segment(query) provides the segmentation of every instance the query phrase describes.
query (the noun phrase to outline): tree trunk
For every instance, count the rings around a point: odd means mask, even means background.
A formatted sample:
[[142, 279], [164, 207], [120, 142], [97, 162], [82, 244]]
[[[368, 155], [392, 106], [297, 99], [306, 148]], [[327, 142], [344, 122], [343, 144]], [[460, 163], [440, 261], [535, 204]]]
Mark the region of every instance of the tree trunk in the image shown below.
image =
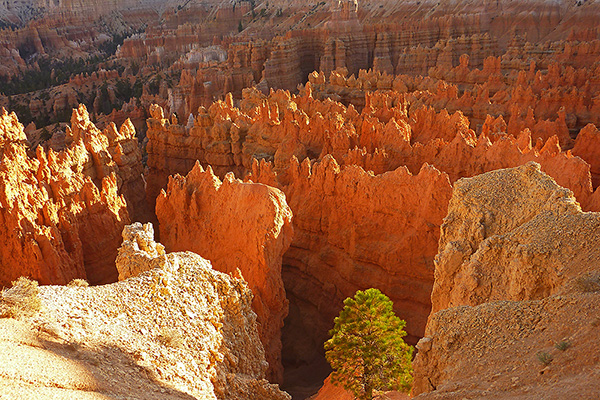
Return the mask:
[[366, 385], [365, 388], [365, 400], [372, 400], [373, 396], [373, 387], [370, 385]]

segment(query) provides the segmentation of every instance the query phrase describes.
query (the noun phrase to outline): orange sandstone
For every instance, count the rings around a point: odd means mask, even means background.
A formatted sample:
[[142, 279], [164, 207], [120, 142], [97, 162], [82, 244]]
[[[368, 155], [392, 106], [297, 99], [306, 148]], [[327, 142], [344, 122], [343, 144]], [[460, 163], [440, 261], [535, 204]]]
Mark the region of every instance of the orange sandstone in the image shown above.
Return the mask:
[[[8, 114], [3, 110], [0, 119], [0, 221], [3, 243], [0, 249], [1, 285], [6, 285], [20, 276], [28, 276], [44, 284], [65, 284], [75, 278], [83, 278], [94, 284], [117, 281], [117, 272], [114, 263], [120, 240], [120, 232], [125, 224], [129, 223], [126, 200], [119, 194], [118, 167], [110, 155], [108, 137], [91, 126], [82, 126], [76, 119], [76, 115], [84, 117], [86, 113], [74, 113], [71, 145], [63, 151], [57, 152], [38, 147], [34, 157], [28, 154], [26, 138], [21, 125], [14, 114]], [[128, 163], [122, 158], [123, 166]]]
[[281, 353], [281, 331], [283, 321], [289, 310], [281, 276], [282, 256], [289, 246], [293, 236], [292, 213], [286, 202], [285, 195], [277, 189], [262, 184], [244, 183], [234, 178], [233, 174], [227, 174], [222, 182], [213, 173], [210, 167], [205, 171], [197, 162], [188, 175], [184, 177], [177, 175], [170, 178], [166, 191], [162, 190], [157, 200], [156, 211], [160, 226], [161, 241], [168, 251], [192, 251], [211, 261], [214, 269], [231, 274], [241, 273], [254, 294], [253, 307], [258, 316], [259, 333], [270, 366], [269, 377], [277, 382], [282, 380]]

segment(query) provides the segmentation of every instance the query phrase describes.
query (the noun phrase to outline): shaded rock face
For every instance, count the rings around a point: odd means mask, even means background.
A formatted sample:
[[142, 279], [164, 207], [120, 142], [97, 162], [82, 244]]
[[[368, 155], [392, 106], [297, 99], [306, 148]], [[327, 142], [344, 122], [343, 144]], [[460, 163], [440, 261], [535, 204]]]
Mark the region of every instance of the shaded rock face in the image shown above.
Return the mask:
[[[551, 393], [550, 398], [560, 398], [568, 385], [569, 393], [585, 397], [597, 392], [598, 388], [589, 366], [598, 365], [598, 348], [592, 344], [597, 333], [599, 304], [600, 214], [583, 212], [570, 191], [557, 185], [554, 180], [541, 172], [538, 164], [531, 163], [517, 168], [496, 171], [457, 181], [441, 231], [439, 251], [435, 261], [435, 282], [432, 294], [432, 310], [423, 339], [418, 343], [419, 352], [415, 361], [415, 394], [432, 392], [422, 398], [450, 398], [459, 391], [465, 395], [484, 397], [502, 392], [501, 398], [511, 398], [525, 392], [531, 397]], [[569, 350], [553, 345], [567, 341]], [[487, 390], [493, 381], [494, 392]]]
[[[429, 297], [433, 281], [433, 271], [431, 267], [439, 238], [438, 231], [452, 190], [447, 175], [426, 164], [417, 175], [413, 175], [404, 167], [379, 175], [369, 173], [356, 166], [339, 167], [331, 156], [325, 156], [321, 162], [310, 163], [307, 159], [300, 165], [294, 158], [287, 172], [288, 181], [281, 186], [294, 213], [295, 236], [291, 246], [284, 256], [283, 276], [287, 292], [294, 309], [294, 316], [284, 328], [287, 346], [283, 351], [290, 360], [309, 362], [321, 349], [336, 316], [343, 306], [343, 300], [360, 290], [376, 286], [393, 300], [397, 314], [407, 321], [407, 331], [413, 341], [422, 335], [430, 308]], [[275, 174], [267, 163], [255, 164], [251, 180], [269, 182]]]
[[274, 381], [282, 381], [281, 348], [281, 329], [289, 308], [281, 275], [282, 257], [289, 247], [293, 237], [292, 213], [285, 196], [280, 190], [258, 183], [245, 183], [234, 178], [233, 174], [227, 174], [222, 182], [213, 173], [210, 167], [205, 171], [198, 162], [186, 177], [176, 175], [170, 178], [166, 190], [161, 192], [157, 200], [156, 211], [160, 225], [161, 239], [168, 251], [185, 250], [193, 251], [210, 260], [215, 269], [231, 274], [241, 273], [254, 294], [253, 307], [258, 316], [259, 334], [265, 348], [267, 360], [270, 366], [268, 377]]
[[[33, 333], [32, 339], [47, 344], [27, 351], [22, 345], [13, 346], [13, 351], [21, 355], [20, 360], [30, 360], [27, 370], [33, 378], [33, 383], [17, 373], [20, 361], [12, 357], [3, 358], [3, 393], [6, 386], [18, 399], [27, 393], [40, 394], [57, 393], [59, 387], [67, 398], [99, 398], [91, 395], [129, 398], [287, 400], [289, 396], [264, 379], [267, 365], [257, 331], [256, 314], [251, 310], [252, 293], [244, 281], [213, 270], [210, 262], [191, 252], [156, 254], [150, 249], [162, 248], [149, 237], [151, 225], [136, 224], [125, 228], [124, 240], [116, 266], [119, 271], [138, 272], [139, 274], [117, 283], [93, 287], [45, 286], [38, 288], [43, 308], [37, 316], [22, 319]], [[0, 323], [0, 337], [11, 331], [9, 320], [3, 319]], [[48, 349], [62, 355], [51, 362]], [[115, 377], [114, 368], [120, 368], [119, 374]]]
[[94, 284], [117, 281], [117, 273], [114, 262], [120, 241], [120, 232], [130, 219], [125, 198], [119, 194], [120, 189], [136, 185], [134, 168], [139, 168], [139, 150], [131, 146], [131, 140], [135, 141], [134, 131], [125, 123], [119, 132], [113, 124], [102, 133], [91, 124], [84, 106], [73, 113], [72, 128], [67, 132], [70, 143], [66, 149], [59, 152], [38, 147], [34, 157], [29, 154], [25, 134], [14, 113], [9, 115], [3, 110], [0, 119], [0, 228], [3, 245], [0, 249], [0, 285], [6, 285], [20, 276], [29, 276], [44, 284], [65, 284], [75, 278], [83, 278]]

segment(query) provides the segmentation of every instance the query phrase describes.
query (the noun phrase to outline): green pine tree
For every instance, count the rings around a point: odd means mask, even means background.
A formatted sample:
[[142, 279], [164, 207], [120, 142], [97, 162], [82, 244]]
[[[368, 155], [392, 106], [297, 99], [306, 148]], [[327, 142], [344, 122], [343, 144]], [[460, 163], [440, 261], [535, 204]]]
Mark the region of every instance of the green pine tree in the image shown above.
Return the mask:
[[331, 382], [339, 384], [360, 400], [372, 400], [374, 390], [399, 390], [408, 391], [412, 383], [412, 358], [413, 348], [405, 343], [403, 339], [406, 333], [403, 329], [406, 323], [394, 314], [392, 301], [378, 290], [373, 288], [362, 291], [358, 291], [353, 298], [347, 298], [344, 302], [345, 307], [335, 319], [335, 326], [329, 333], [333, 336], [325, 343], [326, 357], [333, 370]]

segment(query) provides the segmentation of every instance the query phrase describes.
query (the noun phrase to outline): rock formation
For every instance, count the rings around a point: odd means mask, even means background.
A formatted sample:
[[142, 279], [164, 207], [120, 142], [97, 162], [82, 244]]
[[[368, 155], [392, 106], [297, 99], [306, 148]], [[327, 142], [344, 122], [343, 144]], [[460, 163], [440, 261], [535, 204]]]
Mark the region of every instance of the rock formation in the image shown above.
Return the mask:
[[[310, 400], [353, 400], [354, 396], [351, 392], [344, 390], [342, 387], [332, 384], [329, 376], [323, 383], [322, 387], [316, 395], [310, 397]], [[410, 397], [405, 393], [393, 391], [387, 391], [385, 392], [376, 392], [373, 400], [408, 400]]]
[[577, 137], [574, 148], [572, 150], [573, 154], [580, 157], [590, 163], [592, 185], [595, 190], [600, 184], [600, 150], [599, 146], [600, 142], [600, 133], [595, 125], [589, 124], [580, 131]]
[[154, 229], [152, 223], [141, 224], [137, 222], [133, 224], [125, 226], [122, 233], [123, 239], [123, 245], [119, 248], [116, 262], [120, 281], [136, 276], [146, 271], [156, 268], [163, 268], [166, 261], [166, 255], [164, 246], [160, 243], [154, 242]]
[[170, 177], [168, 187], [157, 197], [156, 212], [160, 226], [160, 236], [168, 251], [192, 251], [210, 260], [215, 269], [231, 274], [241, 273], [254, 294], [253, 307], [258, 316], [259, 334], [265, 348], [267, 360], [270, 364], [269, 378], [280, 383], [282, 379], [281, 352], [281, 329], [289, 308], [281, 276], [282, 257], [289, 247], [293, 237], [292, 212], [286, 202], [285, 195], [277, 189], [262, 184], [246, 183], [235, 179], [233, 174], [227, 174], [222, 182], [213, 173], [210, 167], [205, 171], [197, 162], [188, 175], [184, 177], [177, 175]]
[[[395, 301], [413, 342], [424, 334], [433, 283], [433, 257], [438, 248], [438, 230], [450, 200], [450, 185], [463, 178], [534, 162], [560, 185], [571, 190], [583, 211], [600, 211], [600, 167], [597, 154], [600, 120], [600, 55], [599, 2], [589, 1], [556, 2], [532, 0], [504, 1], [338, 1], [328, 2], [137, 0], [110, 2], [63, 0], [59, 2], [6, 0], [0, 6], [0, 58], [0, 104], [19, 111], [27, 122], [31, 148], [42, 146], [34, 159], [19, 133], [6, 133], [1, 152], [8, 178], [0, 182], [0, 221], [13, 230], [0, 259], [14, 267], [29, 259], [32, 273], [45, 283], [85, 276], [93, 283], [113, 281], [118, 273], [112, 266], [121, 227], [130, 220], [148, 222], [159, 212], [160, 232], [167, 249], [191, 249], [212, 260], [216, 268], [230, 273], [238, 267], [255, 293], [254, 305], [271, 370], [268, 377], [280, 378], [278, 333], [287, 310], [279, 275], [280, 264], [291, 308], [282, 344], [290, 364], [306, 362], [322, 350], [321, 343], [344, 298], [367, 286], [378, 286]], [[434, 312], [462, 302], [474, 306], [484, 298], [537, 301], [564, 286], [561, 278], [552, 277], [556, 287], [541, 289], [547, 276], [515, 262], [523, 271], [485, 275], [478, 264], [439, 280], [434, 292]], [[124, 239], [162, 261], [166, 256], [146, 225], [146, 237], [126, 231]], [[462, 243], [460, 233], [446, 242], [463, 244], [454, 256], [458, 269], [479, 243]], [[51, 121], [67, 121], [65, 112], [85, 102], [93, 117], [79, 107], [68, 130], [62, 125], [44, 128]], [[148, 126], [148, 136], [140, 135], [141, 149], [147, 144], [147, 172], [132, 127]], [[267, 212], [243, 199], [247, 191], [267, 201]], [[121, 278], [132, 275], [150, 256], [140, 258]], [[91, 235], [86, 227], [100, 219], [100, 235]], [[231, 222], [230, 213], [261, 221]], [[273, 203], [283, 215], [293, 210], [295, 219], [274, 216]], [[226, 239], [241, 226], [251, 228], [234, 239]], [[431, 329], [441, 329], [436, 323], [439, 313], [430, 316]], [[480, 224], [499, 213], [490, 208]], [[496, 275], [516, 280], [495, 283]], [[108, 126], [101, 133], [90, 121]], [[432, 383], [445, 380], [431, 371]], [[288, 248], [292, 223], [296, 234]], [[120, 131], [108, 121], [124, 123]], [[35, 232], [33, 242], [22, 232]], [[271, 186], [252, 186], [250, 180]]]
[[[117, 283], [95, 287], [59, 286], [44, 286], [39, 288], [42, 311], [32, 316], [22, 315], [19, 320], [0, 319], [0, 353], [4, 355], [1, 370], [3, 391], [15, 398], [60, 396], [71, 399], [110, 397], [165, 399], [262, 399], [283, 400], [291, 398], [264, 379], [267, 366], [257, 332], [256, 317], [251, 308], [252, 294], [244, 280], [212, 270], [210, 262], [191, 252], [160, 254], [145, 253], [143, 248], [126, 249], [134, 244], [132, 240], [126, 240], [121, 248], [117, 266], [118, 271], [147, 270], [139, 275]], [[148, 248], [161, 247], [148, 238], [148, 231], [138, 224], [127, 228], [127, 238], [143, 237]], [[129, 255], [146, 256], [146, 269], [140, 259], [130, 259]], [[2, 293], [4, 297], [19, 288], [15, 287]]]
[[452, 394], [462, 390], [463, 395], [483, 397], [492, 393], [501, 393], [508, 399], [522, 393], [535, 397], [544, 393], [560, 398], [565, 379], [569, 381], [569, 393], [586, 397], [599, 389], [586, 366], [597, 365], [598, 351], [592, 344], [598, 320], [596, 312], [600, 300], [597, 263], [600, 258], [599, 241], [600, 213], [583, 213], [570, 191], [559, 186], [549, 177], [541, 172], [538, 164], [530, 163], [517, 168], [494, 171], [475, 177], [457, 181], [441, 231], [440, 245], [435, 265], [435, 282], [432, 294], [432, 311], [424, 337], [418, 344], [419, 353], [415, 361], [415, 394], [433, 392], [424, 398], [452, 398]]
[[[2, 196], [0, 213], [4, 242], [1, 251], [2, 278], [1, 284], [6, 285], [21, 275], [30, 276], [44, 284], [57, 283], [65, 284], [74, 278], [85, 278], [97, 284], [117, 279], [114, 260], [120, 239], [119, 232], [129, 219], [124, 198], [118, 195], [117, 178], [113, 171], [108, 171], [100, 177], [94, 172], [94, 164], [101, 168], [101, 163], [95, 164], [82, 139], [78, 139], [68, 150], [58, 153], [38, 147], [36, 157], [32, 158], [27, 153], [25, 135], [14, 114], [8, 114], [4, 111], [2, 117], [2, 165], [0, 183]], [[99, 187], [94, 184], [95, 177]]]
[[[149, 200], [153, 201], [171, 173], [187, 174], [197, 159], [204, 165], [211, 165], [220, 177], [232, 170], [240, 177], [250, 172], [253, 158], [261, 158], [273, 162], [278, 173], [287, 170], [290, 156], [320, 158], [327, 154], [333, 155], [340, 164], [349, 165], [356, 164], [378, 173], [392, 170], [404, 165], [417, 174], [423, 164], [428, 163], [449, 174], [451, 181], [496, 169], [516, 166], [532, 161], [540, 162], [544, 170], [556, 179], [562, 185], [571, 189], [585, 209], [592, 209], [589, 203], [593, 190], [590, 179], [590, 166], [583, 160], [563, 151], [558, 136], [553, 135], [545, 140], [538, 136], [537, 140], [530, 129], [526, 128], [513, 134], [506, 133], [507, 125], [501, 117], [487, 119], [478, 138], [470, 127], [470, 120], [460, 112], [450, 113], [420, 106], [418, 100], [400, 93], [380, 91], [364, 94], [362, 111], [358, 113], [353, 105], [346, 107], [329, 99], [319, 100], [312, 97], [312, 84], [308, 84], [301, 95], [295, 96], [281, 90], [264, 96], [254, 90], [246, 90], [240, 107], [234, 107], [232, 98], [214, 103], [207, 109], [201, 108], [197, 116], [186, 125], [172, 124], [159, 107], [153, 106], [152, 117], [148, 121], [148, 162], [150, 169], [148, 180]], [[582, 151], [583, 147], [593, 148], [596, 137], [592, 135], [587, 139], [588, 145], [579, 145], [576, 151], [583, 157], [593, 160], [593, 155]]]
[[[283, 259], [283, 277], [294, 314], [284, 329], [288, 341], [285, 353], [292, 359], [310, 361], [325, 339], [335, 317], [341, 309], [343, 300], [361, 289], [377, 287], [394, 301], [395, 309], [399, 316], [407, 321], [406, 329], [412, 339], [421, 337], [430, 308], [429, 295], [433, 277], [431, 267], [438, 240], [438, 228], [445, 213], [451, 190], [447, 176], [427, 164], [414, 176], [404, 167], [379, 175], [373, 175], [356, 166], [340, 167], [330, 155], [321, 161], [312, 163], [307, 158], [300, 164], [294, 158], [288, 170], [289, 181], [281, 186], [294, 215], [295, 239]], [[255, 163], [251, 180], [272, 184], [274, 173], [269, 165], [264, 163]]]
[[[211, 165], [220, 177], [232, 171], [253, 181], [279, 188], [285, 193], [294, 217], [295, 238], [283, 259], [283, 278], [290, 301], [291, 316], [284, 331], [284, 352], [291, 360], [307, 362], [318, 353], [343, 299], [368, 286], [378, 286], [396, 302], [399, 314], [408, 321], [409, 338], [416, 341], [423, 333], [429, 309], [429, 292], [432, 280], [430, 263], [436, 251], [438, 237], [436, 232], [448, 204], [451, 183], [461, 178], [535, 161], [561, 184], [571, 189], [586, 210], [599, 209], [600, 203], [592, 188], [589, 163], [562, 150], [557, 136], [532, 144], [531, 130], [525, 129], [516, 137], [506, 133], [503, 118], [488, 119], [479, 137], [470, 127], [470, 120], [461, 113], [436, 112], [434, 108], [413, 107], [411, 97], [399, 93], [378, 91], [364, 95], [362, 112], [329, 99], [319, 100], [313, 97], [310, 82], [299, 95], [277, 90], [265, 96], [254, 90], [246, 90], [238, 108], [230, 97], [201, 110], [187, 126], [172, 123], [160, 107], [152, 107], [152, 118], [148, 120], [149, 160], [148, 192], [150, 200], [165, 186], [169, 173], [187, 173], [196, 160], [205, 165]], [[381, 207], [381, 217], [366, 218], [356, 207], [361, 207], [371, 215]], [[400, 199], [383, 187], [386, 181], [395, 193], [404, 193]], [[401, 201], [404, 207], [390, 212], [391, 205]], [[415, 193], [431, 193], [432, 198], [426, 201]], [[418, 284], [398, 291], [397, 281], [404, 285]], [[375, 193], [385, 199], [372, 204]], [[411, 276], [403, 276], [409, 265]], [[388, 225], [397, 218], [396, 226]]]
[[[2, 111], [0, 133], [0, 196], [3, 245], [0, 249], [0, 264], [3, 270], [0, 284], [7, 285], [21, 275], [29, 276], [45, 284], [65, 284], [75, 278], [84, 278], [95, 284], [116, 281], [117, 275], [114, 262], [120, 242], [120, 230], [131, 220], [126, 206], [134, 207], [144, 194], [141, 176], [141, 158], [131, 123], [125, 123], [118, 131], [113, 123], [102, 133], [90, 122], [85, 108], [81, 107], [73, 112], [71, 128], [67, 129], [68, 146], [59, 152], [38, 147], [34, 156], [28, 153], [28, 143], [22, 127], [15, 115]], [[126, 193], [129, 203], [120, 193]]]

